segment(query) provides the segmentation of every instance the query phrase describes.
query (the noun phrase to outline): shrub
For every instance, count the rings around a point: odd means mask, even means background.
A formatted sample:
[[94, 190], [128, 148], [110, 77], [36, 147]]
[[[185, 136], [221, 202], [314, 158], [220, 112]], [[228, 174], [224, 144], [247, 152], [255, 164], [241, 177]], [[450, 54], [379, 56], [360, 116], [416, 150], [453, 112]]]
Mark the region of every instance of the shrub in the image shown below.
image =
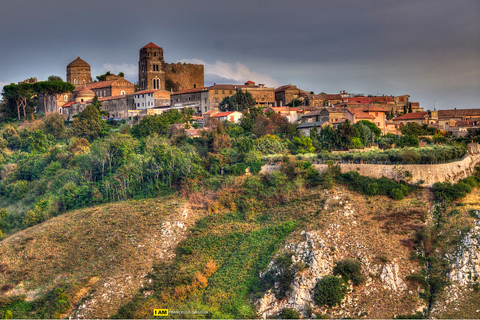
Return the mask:
[[341, 303], [345, 296], [346, 291], [346, 287], [344, 284], [342, 279], [331, 275], [327, 275], [320, 280], [317, 284], [315, 290], [314, 300], [318, 306], [322, 306], [327, 305], [328, 307], [332, 307], [336, 305]]
[[283, 309], [279, 316], [280, 316], [280, 319], [300, 319], [300, 315], [298, 311], [290, 308], [286, 308], [284, 309]]
[[352, 280], [353, 285], [357, 286], [364, 282], [365, 280], [361, 273], [361, 263], [357, 260], [349, 259], [345, 259], [337, 263], [333, 270], [333, 275], [339, 275], [346, 281]]

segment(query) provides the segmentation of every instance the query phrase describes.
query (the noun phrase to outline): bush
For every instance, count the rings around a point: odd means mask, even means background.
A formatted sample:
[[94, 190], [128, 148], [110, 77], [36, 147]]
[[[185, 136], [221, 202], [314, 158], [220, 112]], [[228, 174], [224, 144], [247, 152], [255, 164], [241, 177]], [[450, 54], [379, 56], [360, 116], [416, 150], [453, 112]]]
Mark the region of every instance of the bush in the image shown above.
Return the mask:
[[316, 285], [314, 299], [317, 305], [323, 307], [321, 306], [327, 305], [328, 307], [332, 307], [336, 305], [341, 303], [345, 296], [346, 290], [347, 290], [341, 278], [335, 277], [336, 276], [327, 275], [320, 280]]
[[333, 275], [340, 275], [344, 281], [352, 281], [353, 285], [357, 286], [364, 282], [365, 280], [361, 273], [361, 265], [359, 261], [351, 259], [347, 259], [341, 261], [337, 263], [333, 270]]
[[298, 311], [290, 308], [286, 308], [284, 309], [283, 309], [279, 316], [280, 316], [280, 319], [300, 319], [300, 315]]

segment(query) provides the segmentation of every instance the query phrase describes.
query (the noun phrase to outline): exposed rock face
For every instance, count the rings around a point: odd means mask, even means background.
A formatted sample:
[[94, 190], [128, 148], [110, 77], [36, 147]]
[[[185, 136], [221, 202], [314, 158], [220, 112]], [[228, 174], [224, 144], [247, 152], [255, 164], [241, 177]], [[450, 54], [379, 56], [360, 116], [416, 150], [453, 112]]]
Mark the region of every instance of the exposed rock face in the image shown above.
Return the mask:
[[[472, 286], [480, 284], [480, 220], [474, 219], [474, 225], [470, 230], [462, 239], [456, 250], [453, 254], [448, 254], [444, 257], [451, 263], [451, 269], [447, 276], [450, 281], [450, 285], [444, 289], [444, 298], [436, 302], [432, 309], [431, 314], [434, 317], [441, 317], [444, 312], [459, 311], [466, 306], [464, 300], [468, 298], [474, 290]], [[480, 304], [477, 300], [477, 308], [476, 315], [480, 315]], [[474, 214], [480, 219], [480, 209]]]
[[[308, 266], [305, 270], [296, 272], [291, 288], [284, 299], [278, 300], [270, 289], [257, 303], [257, 312], [263, 318], [278, 315], [285, 308], [291, 308], [299, 311], [302, 317], [308, 317], [312, 311], [316, 313], [327, 314], [332, 317], [378, 317], [379, 313], [372, 313], [375, 307], [373, 301], [378, 300], [377, 295], [386, 296], [385, 300], [395, 300], [406, 296], [415, 302], [411, 307], [411, 311], [392, 309], [389, 318], [396, 312], [396, 314], [414, 313], [417, 308], [423, 309], [426, 304], [422, 301], [418, 301], [416, 290], [408, 290], [407, 286], [402, 279], [407, 275], [414, 272], [412, 262], [402, 254], [398, 254], [396, 258], [384, 263], [375, 261], [375, 253], [378, 252], [377, 243], [366, 236], [373, 230], [365, 230], [363, 225], [364, 221], [357, 219], [358, 214], [341, 194], [328, 196], [323, 208], [328, 218], [328, 224], [321, 230], [302, 231], [299, 235], [292, 237], [297, 239], [286, 243], [280, 254], [285, 253], [292, 253], [292, 266], [302, 263]], [[366, 282], [347, 295], [341, 305], [330, 310], [315, 305], [314, 298], [315, 287], [318, 281], [327, 275], [331, 275], [336, 262], [347, 258], [352, 258], [360, 261]], [[272, 270], [279, 270], [273, 260], [265, 272]], [[370, 306], [365, 302], [371, 299]], [[350, 292], [354, 288], [350, 284]], [[401, 269], [399, 262], [403, 265]]]

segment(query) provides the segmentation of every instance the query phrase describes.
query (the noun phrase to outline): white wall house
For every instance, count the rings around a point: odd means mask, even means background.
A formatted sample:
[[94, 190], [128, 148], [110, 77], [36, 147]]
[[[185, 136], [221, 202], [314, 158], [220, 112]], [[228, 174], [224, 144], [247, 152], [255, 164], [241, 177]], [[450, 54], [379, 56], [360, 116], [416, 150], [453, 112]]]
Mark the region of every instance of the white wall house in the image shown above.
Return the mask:
[[134, 94], [134, 103], [135, 109], [139, 110], [140, 109], [149, 109], [155, 107], [155, 97], [154, 93], [158, 90], [146, 90], [142, 91], [136, 92]]

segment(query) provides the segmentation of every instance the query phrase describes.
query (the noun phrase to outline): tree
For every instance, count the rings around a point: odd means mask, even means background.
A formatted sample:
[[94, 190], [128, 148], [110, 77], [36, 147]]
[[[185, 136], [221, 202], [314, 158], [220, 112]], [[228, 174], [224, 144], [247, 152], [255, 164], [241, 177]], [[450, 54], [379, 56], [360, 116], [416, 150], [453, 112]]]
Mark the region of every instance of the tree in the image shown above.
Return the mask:
[[256, 102], [250, 92], [244, 93], [240, 88], [235, 94], [229, 97], [225, 97], [219, 104], [219, 109], [222, 111], [242, 111], [250, 108], [256, 105]]
[[288, 103], [287, 106], [292, 107], [300, 106], [302, 103], [302, 101], [298, 99], [294, 99]]
[[178, 123], [183, 123], [185, 118], [183, 114], [177, 110], [173, 109], [158, 115], [153, 115], [144, 117], [139, 124], [133, 126], [131, 132], [133, 136], [138, 138], [145, 137], [153, 133], [163, 134], [167, 134], [169, 128], [171, 124]]
[[2, 94], [6, 103], [7, 108], [13, 109], [13, 104], [17, 110], [17, 116], [19, 121], [21, 118], [21, 114], [20, 110], [23, 109], [23, 112], [25, 119], [27, 115], [27, 111], [26, 109], [29, 102], [34, 94], [32, 85], [28, 83], [24, 83], [17, 85], [12, 83], [11, 85], [4, 86], [3, 89]]
[[60, 76], [52, 75], [48, 77], [47, 81], [58, 81], [63, 82], [63, 80]]
[[67, 82], [59, 81], [56, 80], [52, 81], [46, 81], [38, 82], [33, 85], [33, 89], [39, 96], [42, 95], [43, 97], [43, 102], [45, 110], [45, 115], [48, 112], [46, 104], [46, 100], [48, 96], [52, 96], [53, 94], [54, 99], [55, 107], [54, 105], [55, 112], [58, 112], [57, 107], [57, 96], [64, 93], [71, 92], [75, 89], [75, 86]]
[[409, 102], [408, 112], [411, 113], [413, 112], [412, 108], [412, 104], [410, 103]]
[[119, 71], [118, 76], [123, 77], [125, 76], [124, 73], [125, 72], [120, 72]]
[[106, 73], [99, 76], [96, 76], [97, 80], [100, 81], [106, 81], [106, 79], [107, 75], [111, 75], [111, 73], [112, 72], [108, 71]]
[[64, 138], [66, 130], [64, 122], [64, 115], [58, 113], [54, 113], [46, 116], [43, 120], [44, 124], [44, 128], [43, 129], [44, 133], [48, 135], [49, 134], [53, 135], [56, 139], [59, 139]]
[[98, 108], [92, 105], [88, 105], [74, 120], [72, 125], [73, 127], [73, 132], [76, 136], [84, 138], [91, 141], [99, 136], [102, 130], [102, 120]]

